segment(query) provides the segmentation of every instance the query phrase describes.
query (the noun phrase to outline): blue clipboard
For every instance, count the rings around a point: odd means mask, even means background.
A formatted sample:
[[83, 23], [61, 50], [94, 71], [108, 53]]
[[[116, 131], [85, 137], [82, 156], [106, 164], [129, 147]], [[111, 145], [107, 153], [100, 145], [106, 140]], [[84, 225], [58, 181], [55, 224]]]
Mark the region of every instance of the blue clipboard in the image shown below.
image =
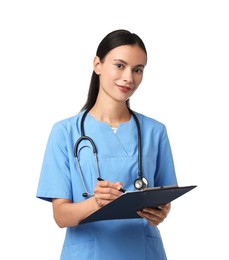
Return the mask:
[[161, 205], [166, 204], [174, 200], [188, 192], [197, 187], [197, 185], [193, 185], [191, 186], [181, 186], [183, 187], [175, 186], [169, 186], [149, 188], [139, 191], [130, 192], [126, 192], [116, 199], [90, 215], [81, 222], [79, 223], [81, 224], [98, 221], [116, 219], [120, 219], [141, 218], [136, 212], [137, 211], [148, 207], [152, 208], [156, 208]]

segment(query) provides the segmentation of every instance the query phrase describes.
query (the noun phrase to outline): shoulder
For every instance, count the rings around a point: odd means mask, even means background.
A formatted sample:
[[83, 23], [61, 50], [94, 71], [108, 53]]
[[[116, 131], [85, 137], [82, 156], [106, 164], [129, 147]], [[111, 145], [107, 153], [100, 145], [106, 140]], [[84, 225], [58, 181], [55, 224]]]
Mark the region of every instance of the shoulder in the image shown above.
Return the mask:
[[160, 131], [164, 131], [166, 128], [165, 124], [153, 118], [140, 113], [134, 111], [134, 112], [138, 118], [139, 121], [142, 127], [145, 128], [145, 127], [149, 129], [156, 129]]
[[73, 116], [57, 121], [53, 124], [51, 132], [56, 134], [60, 133], [59, 134], [63, 133], [62, 134], [66, 133], [68, 134], [72, 132], [74, 130], [80, 128], [80, 123], [82, 116], [83, 112], [79, 112], [79, 113]]

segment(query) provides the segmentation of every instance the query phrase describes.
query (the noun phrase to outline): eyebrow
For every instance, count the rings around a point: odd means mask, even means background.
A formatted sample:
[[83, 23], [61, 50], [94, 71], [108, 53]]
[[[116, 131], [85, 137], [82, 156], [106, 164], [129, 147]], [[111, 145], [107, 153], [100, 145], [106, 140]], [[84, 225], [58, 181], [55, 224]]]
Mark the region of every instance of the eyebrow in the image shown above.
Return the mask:
[[[114, 61], [116, 61], [117, 63], [117, 61], [125, 64], [126, 66], [127, 64], [127, 62], [121, 59], [114, 59]], [[145, 65], [141, 64], [139, 64], [134, 67], [143, 67], [144, 69]]]

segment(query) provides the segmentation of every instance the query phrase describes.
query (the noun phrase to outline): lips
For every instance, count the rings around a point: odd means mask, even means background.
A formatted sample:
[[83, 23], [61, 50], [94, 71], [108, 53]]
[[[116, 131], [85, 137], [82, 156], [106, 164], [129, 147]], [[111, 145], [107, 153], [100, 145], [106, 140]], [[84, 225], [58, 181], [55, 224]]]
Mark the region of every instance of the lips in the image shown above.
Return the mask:
[[125, 86], [118, 86], [118, 87], [121, 91], [126, 93], [132, 90], [130, 89], [132, 88]]

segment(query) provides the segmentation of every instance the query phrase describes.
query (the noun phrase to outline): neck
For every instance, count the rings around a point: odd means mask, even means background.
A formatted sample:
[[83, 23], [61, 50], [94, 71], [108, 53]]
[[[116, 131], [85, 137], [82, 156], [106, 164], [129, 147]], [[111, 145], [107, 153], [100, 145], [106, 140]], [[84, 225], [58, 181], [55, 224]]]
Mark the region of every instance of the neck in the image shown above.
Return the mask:
[[95, 119], [99, 121], [108, 123], [111, 127], [118, 127], [119, 124], [122, 123], [126, 122], [130, 120], [130, 113], [128, 109], [125, 104], [121, 106], [107, 106], [99, 105], [96, 103], [92, 108], [90, 111], [91, 116], [95, 118]]

